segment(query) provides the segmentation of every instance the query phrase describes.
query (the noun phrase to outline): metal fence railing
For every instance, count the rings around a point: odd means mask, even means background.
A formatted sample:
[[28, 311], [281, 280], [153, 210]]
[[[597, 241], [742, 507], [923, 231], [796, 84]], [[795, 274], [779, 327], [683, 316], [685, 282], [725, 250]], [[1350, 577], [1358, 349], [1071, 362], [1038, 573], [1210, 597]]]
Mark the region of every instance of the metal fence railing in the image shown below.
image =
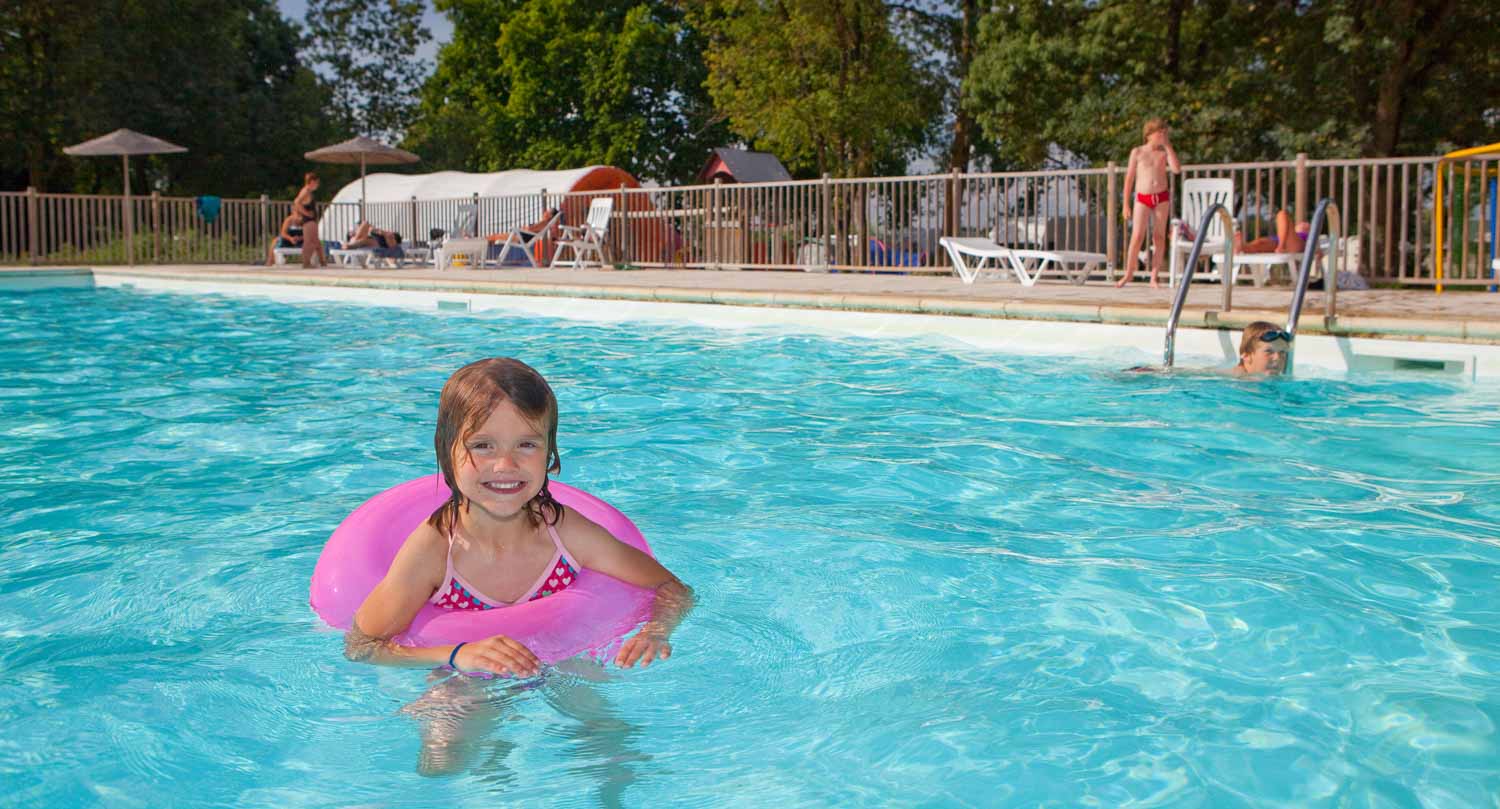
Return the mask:
[[[1118, 268], [1130, 234], [1122, 207], [1124, 167], [1110, 164], [1102, 168], [711, 185], [368, 203], [363, 216], [378, 226], [403, 233], [409, 243], [427, 240], [434, 229], [449, 231], [467, 219], [477, 235], [506, 232], [540, 219], [544, 206], [560, 205], [569, 224], [581, 223], [593, 197], [615, 198], [606, 251], [614, 263], [650, 268], [946, 273], [951, 271], [937, 241], [944, 235], [984, 236], [1006, 246], [1101, 252]], [[1235, 187], [1233, 210], [1237, 228], [1250, 240], [1272, 231], [1278, 209], [1305, 220], [1318, 200], [1329, 197], [1343, 210], [1347, 226], [1339, 262], [1376, 282], [1424, 287], [1436, 283], [1433, 217], [1438, 206], [1444, 211], [1442, 283], [1457, 286], [1495, 283], [1490, 266], [1495, 230], [1494, 157], [1441, 161], [1436, 157], [1324, 160], [1187, 165], [1175, 182], [1198, 177], [1229, 178]], [[122, 197], [0, 192], [0, 264], [247, 263], [262, 259], [291, 203], [268, 200], [222, 200], [212, 221], [198, 199], [154, 196], [132, 199], [133, 245], [126, 255]], [[341, 241], [362, 217], [358, 204], [324, 206], [320, 236]], [[1439, 196], [1436, 172], [1445, 172]]]
[[25, 264], [246, 264], [262, 260], [284, 217], [291, 211], [290, 201], [224, 199], [211, 203], [201, 198], [166, 197], [158, 195], [130, 198], [129, 214], [132, 227], [126, 232], [126, 202], [123, 196], [26, 193], [0, 193], [0, 264]]

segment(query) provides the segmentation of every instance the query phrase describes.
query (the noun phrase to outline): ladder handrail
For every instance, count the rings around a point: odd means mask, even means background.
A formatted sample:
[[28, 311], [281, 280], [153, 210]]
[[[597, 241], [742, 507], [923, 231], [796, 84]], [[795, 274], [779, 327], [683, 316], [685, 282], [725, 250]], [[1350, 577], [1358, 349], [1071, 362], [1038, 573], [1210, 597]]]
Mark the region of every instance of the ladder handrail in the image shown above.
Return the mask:
[[1343, 223], [1340, 209], [1331, 198], [1321, 199], [1315, 210], [1304, 245], [1302, 258], [1286, 329], [1290, 333], [1294, 335], [1308, 284], [1310, 280], [1311, 268], [1316, 257], [1318, 239], [1327, 219], [1329, 208], [1333, 212], [1328, 265], [1335, 275], [1331, 280], [1325, 272], [1324, 285], [1327, 296], [1325, 311], [1326, 317], [1333, 318], [1336, 310], [1337, 270], [1340, 242], [1343, 235]]
[[[1325, 309], [1325, 323], [1330, 324], [1336, 316], [1336, 300], [1339, 248], [1343, 233], [1343, 218], [1338, 205], [1330, 198], [1324, 198], [1317, 204], [1305, 241], [1301, 263], [1285, 330], [1294, 338], [1317, 250], [1317, 243], [1325, 223], [1332, 224], [1327, 268], [1324, 273]], [[1287, 357], [1283, 374], [1290, 374], [1294, 352], [1294, 347]], [[1328, 218], [1328, 209], [1332, 209], [1332, 220]]]
[[1223, 203], [1213, 203], [1204, 212], [1199, 223], [1196, 234], [1167, 323], [1164, 350], [1164, 368], [1172, 368], [1175, 352], [1175, 332], [1200, 255], [1211, 217], [1216, 213], [1224, 219], [1223, 258], [1221, 278], [1224, 288], [1224, 310], [1229, 311], [1232, 291], [1233, 266], [1233, 244], [1234, 222], [1228, 210]]

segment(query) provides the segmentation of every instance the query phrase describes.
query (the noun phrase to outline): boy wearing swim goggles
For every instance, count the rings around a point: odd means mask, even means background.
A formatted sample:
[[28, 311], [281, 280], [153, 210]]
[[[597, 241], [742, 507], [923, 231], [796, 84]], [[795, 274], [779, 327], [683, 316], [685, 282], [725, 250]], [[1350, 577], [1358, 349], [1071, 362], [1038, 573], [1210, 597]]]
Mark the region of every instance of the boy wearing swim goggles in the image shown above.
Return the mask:
[[1279, 376], [1285, 368], [1287, 355], [1292, 341], [1292, 335], [1274, 324], [1262, 320], [1248, 324], [1243, 333], [1239, 349], [1239, 362], [1229, 372], [1236, 376]]

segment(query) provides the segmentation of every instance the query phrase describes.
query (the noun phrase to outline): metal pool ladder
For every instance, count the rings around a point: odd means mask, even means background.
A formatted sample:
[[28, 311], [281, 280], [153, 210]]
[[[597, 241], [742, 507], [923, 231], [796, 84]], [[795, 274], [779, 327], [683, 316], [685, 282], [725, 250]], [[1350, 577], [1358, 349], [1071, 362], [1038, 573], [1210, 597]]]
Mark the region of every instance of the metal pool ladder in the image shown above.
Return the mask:
[[[1294, 336], [1317, 252], [1317, 243], [1326, 223], [1332, 226], [1327, 267], [1324, 276], [1326, 322], [1331, 325], [1336, 315], [1337, 270], [1340, 244], [1343, 236], [1343, 217], [1337, 205], [1330, 197], [1318, 201], [1307, 235], [1285, 331]], [[1175, 354], [1175, 333], [1190, 284], [1200, 256], [1205, 233], [1212, 216], [1218, 213], [1224, 221], [1223, 267], [1220, 272], [1223, 289], [1223, 311], [1230, 311], [1232, 303], [1233, 253], [1233, 221], [1223, 204], [1215, 203], [1203, 214], [1167, 323], [1164, 350], [1164, 368], [1172, 367]], [[1290, 373], [1292, 358], [1289, 354], [1284, 373]]]
[[[1316, 259], [1318, 241], [1325, 224], [1331, 224], [1329, 253], [1323, 280], [1325, 296], [1325, 325], [1331, 325], [1336, 315], [1336, 302], [1339, 249], [1343, 234], [1343, 221], [1340, 209], [1331, 198], [1323, 198], [1317, 204], [1305, 242], [1302, 259], [1285, 330], [1294, 337], [1298, 323], [1313, 264]], [[1295, 343], [1287, 357], [1283, 374], [1291, 374]]]
[[[1175, 334], [1183, 306], [1199, 260], [1207, 230], [1213, 216], [1217, 213], [1222, 219], [1224, 237], [1222, 246], [1224, 263], [1220, 273], [1223, 280], [1233, 278], [1233, 243], [1234, 223], [1226, 207], [1221, 203], [1213, 203], [1203, 214], [1198, 225], [1195, 238], [1170, 312], [1166, 330], [1164, 350], [1164, 367], [1169, 368], [1173, 366], [1175, 351]], [[1226, 312], [1231, 306], [1232, 285], [1226, 280], [1223, 285], [1223, 308]]]

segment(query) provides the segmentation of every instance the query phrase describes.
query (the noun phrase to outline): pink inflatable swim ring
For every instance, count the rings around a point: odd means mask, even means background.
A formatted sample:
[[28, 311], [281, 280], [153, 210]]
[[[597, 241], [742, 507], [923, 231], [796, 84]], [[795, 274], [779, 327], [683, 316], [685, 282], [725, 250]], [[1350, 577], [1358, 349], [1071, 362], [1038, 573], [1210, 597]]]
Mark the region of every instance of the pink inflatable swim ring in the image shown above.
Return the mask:
[[[560, 592], [538, 600], [487, 611], [449, 611], [425, 603], [406, 631], [393, 640], [407, 646], [439, 646], [504, 634], [524, 644], [548, 664], [586, 651], [606, 650], [645, 618], [651, 592], [594, 571], [582, 570], [575, 584]], [[331, 626], [347, 630], [359, 605], [382, 579], [407, 536], [449, 497], [449, 489], [438, 474], [405, 482], [372, 497], [343, 520], [330, 537], [317, 562], [311, 582], [310, 604], [320, 617]], [[651, 548], [633, 523], [611, 505], [583, 491], [553, 480], [548, 486], [556, 500], [603, 527], [616, 538], [651, 555]]]

